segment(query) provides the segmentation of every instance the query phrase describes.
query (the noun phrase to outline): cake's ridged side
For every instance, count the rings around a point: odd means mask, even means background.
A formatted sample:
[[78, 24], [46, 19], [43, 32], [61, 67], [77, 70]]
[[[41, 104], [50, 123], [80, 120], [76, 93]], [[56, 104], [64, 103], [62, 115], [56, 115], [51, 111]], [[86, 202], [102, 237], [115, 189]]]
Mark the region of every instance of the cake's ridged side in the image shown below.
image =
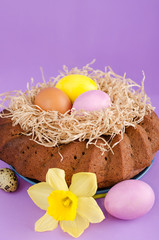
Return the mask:
[[21, 135], [21, 131], [22, 131], [19, 125], [18, 125], [15, 127], [12, 126], [12, 123], [10, 119], [8, 118], [0, 118], [0, 152], [1, 150], [6, 143], [12, 139], [17, 138], [19, 138]]
[[[113, 148], [113, 153], [110, 151], [104, 154], [107, 160], [107, 165], [104, 167], [101, 166], [102, 170], [102, 180], [100, 177], [99, 186], [100, 187], [109, 186], [113, 185], [118, 182], [124, 180], [129, 174], [132, 169], [133, 165], [133, 163], [131, 157], [131, 151], [130, 144], [129, 140], [125, 134], [122, 141], [119, 140], [122, 138], [118, 135], [113, 139], [112, 145], [115, 142], [120, 141], [117, 145]], [[100, 157], [100, 149], [98, 153]]]
[[147, 115], [144, 117], [144, 121], [141, 122], [140, 125], [145, 130], [149, 141], [151, 145], [153, 155], [158, 151], [159, 147], [159, 119], [155, 112], [153, 112], [149, 115]]
[[141, 126], [137, 125], [135, 129], [132, 127], [127, 128], [126, 133], [129, 138], [132, 149], [132, 157], [134, 161], [134, 170], [141, 169], [142, 169], [150, 165], [151, 164], [152, 152], [151, 146], [148, 140], [148, 138], [146, 132]]
[[[156, 114], [152, 113], [151, 115], [145, 116], [144, 120], [135, 128], [129, 126], [123, 136], [123, 140], [118, 143], [113, 149], [114, 154], [110, 151], [106, 152], [102, 155], [100, 149], [91, 144], [87, 149], [86, 147], [87, 141], [80, 142], [76, 141], [68, 144], [59, 146], [60, 147], [47, 148], [38, 144], [31, 140], [26, 136], [21, 134], [21, 129], [19, 125], [13, 126], [11, 119], [4, 119], [0, 118], [0, 158], [14, 167], [21, 175], [41, 181], [45, 181], [45, 177], [48, 169], [54, 167], [64, 169], [66, 173], [66, 179], [69, 185], [70, 184], [72, 175], [77, 172], [94, 172], [97, 176], [98, 187], [102, 188], [111, 186], [118, 182], [132, 177], [141, 171], [146, 167], [150, 165], [155, 153], [159, 148], [159, 120]], [[120, 136], [118, 134], [113, 140], [112, 144], [120, 140]], [[60, 153], [63, 157], [62, 162]], [[101, 139], [97, 141], [100, 143]]]

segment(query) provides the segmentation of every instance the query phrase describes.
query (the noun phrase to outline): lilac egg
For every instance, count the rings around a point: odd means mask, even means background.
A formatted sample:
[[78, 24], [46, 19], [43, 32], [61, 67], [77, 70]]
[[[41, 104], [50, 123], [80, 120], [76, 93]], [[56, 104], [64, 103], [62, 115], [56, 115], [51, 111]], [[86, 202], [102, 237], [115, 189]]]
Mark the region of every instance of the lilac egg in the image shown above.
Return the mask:
[[151, 187], [146, 183], [142, 181], [138, 180], [126, 180], [117, 184], [111, 188], [105, 198], [104, 203], [106, 209], [108, 213], [117, 218], [122, 219], [128, 220], [137, 218], [142, 216], [149, 212], [153, 205], [155, 200], [155, 196], [153, 191]]
[[98, 111], [104, 109], [108, 107], [110, 107], [111, 103], [111, 99], [110, 99], [109, 95], [104, 92], [100, 90], [91, 90], [86, 92], [85, 92], [77, 97], [73, 104], [73, 108], [77, 110], [92, 111]]

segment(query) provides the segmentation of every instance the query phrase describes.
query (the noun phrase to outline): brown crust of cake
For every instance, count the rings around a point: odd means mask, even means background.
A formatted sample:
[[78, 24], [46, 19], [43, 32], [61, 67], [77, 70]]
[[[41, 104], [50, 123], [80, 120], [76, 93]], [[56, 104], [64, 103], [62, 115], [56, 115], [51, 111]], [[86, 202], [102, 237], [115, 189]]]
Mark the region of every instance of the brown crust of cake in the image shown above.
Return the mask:
[[[143, 121], [135, 128], [131, 127], [126, 128], [126, 130], [123, 136], [123, 140], [118, 143], [113, 149], [114, 154], [111, 151], [105, 152], [103, 156], [100, 149], [93, 145], [86, 148], [86, 141], [80, 142], [76, 141], [68, 144], [50, 148], [40, 145], [33, 141], [29, 137], [22, 134], [22, 130], [19, 125], [13, 126], [10, 118], [0, 118], [0, 159], [13, 166], [19, 174], [29, 178], [36, 179], [40, 181], [45, 181], [46, 172], [50, 168], [60, 168], [65, 170], [66, 174], [66, 180], [70, 185], [71, 178], [74, 173], [81, 172], [94, 172], [97, 176], [98, 187], [101, 188], [110, 187], [116, 183], [134, 176], [150, 165], [153, 158], [159, 147], [159, 119], [153, 111], [151, 114], [145, 116]], [[116, 142], [120, 140], [120, 136], [117, 134], [112, 143]], [[63, 156], [62, 162], [59, 153]]]

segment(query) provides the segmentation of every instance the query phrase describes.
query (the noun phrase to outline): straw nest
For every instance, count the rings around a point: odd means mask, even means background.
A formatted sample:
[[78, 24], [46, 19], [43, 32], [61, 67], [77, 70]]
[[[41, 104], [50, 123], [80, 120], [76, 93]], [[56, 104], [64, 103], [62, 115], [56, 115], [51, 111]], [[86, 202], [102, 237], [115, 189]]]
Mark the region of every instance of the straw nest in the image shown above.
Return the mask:
[[[73, 68], [69, 71], [66, 66], [63, 67], [63, 71], [56, 77], [51, 77], [47, 83], [43, 76], [43, 82], [34, 86], [32, 81], [30, 87], [28, 83], [26, 92], [16, 91], [0, 94], [0, 106], [2, 110], [9, 100], [8, 107], [5, 107], [9, 112], [0, 114], [1, 117], [6, 118], [11, 118], [14, 126], [19, 124], [23, 130], [23, 134], [28, 136], [37, 143], [47, 147], [53, 147], [58, 146], [61, 144], [67, 144], [75, 140], [82, 141], [87, 140], [87, 146], [90, 144], [94, 144], [101, 149], [102, 153], [109, 150], [113, 151], [113, 147], [119, 142], [110, 147], [110, 143], [116, 134], [120, 134], [122, 139], [126, 127], [132, 126], [134, 127], [143, 120], [144, 116], [154, 109], [151, 104], [150, 100], [144, 90], [144, 73], [141, 86], [125, 76], [120, 76], [114, 73], [110, 67], [105, 67], [105, 71], [94, 70], [89, 63], [81, 69]], [[67, 112], [63, 115], [56, 111], [45, 111], [37, 108], [34, 104], [35, 97], [41, 89], [48, 87], [54, 87], [59, 79], [70, 74], [81, 74], [89, 77], [97, 83], [99, 89], [105, 92], [110, 96], [112, 103], [110, 107], [102, 111], [86, 112], [82, 111], [82, 114], [77, 114], [76, 111]], [[109, 141], [106, 141], [106, 138], [102, 137], [104, 135], [109, 136]], [[102, 139], [99, 144], [97, 139]]]

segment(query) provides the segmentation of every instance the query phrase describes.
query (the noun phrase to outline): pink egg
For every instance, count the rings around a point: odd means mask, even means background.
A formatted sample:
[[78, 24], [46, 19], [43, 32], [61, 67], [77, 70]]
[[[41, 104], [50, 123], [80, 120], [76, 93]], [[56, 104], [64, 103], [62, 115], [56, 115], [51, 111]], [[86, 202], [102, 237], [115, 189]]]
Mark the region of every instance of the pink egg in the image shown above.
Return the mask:
[[137, 218], [142, 216], [149, 212], [153, 205], [155, 200], [155, 196], [153, 191], [151, 187], [146, 183], [142, 181], [138, 180], [126, 180], [117, 184], [110, 189], [105, 198], [104, 203], [106, 209], [108, 213], [117, 218], [122, 219], [128, 220]]
[[98, 111], [108, 107], [111, 105], [111, 101], [109, 95], [104, 92], [100, 90], [91, 90], [86, 92], [85, 92], [77, 97], [73, 104], [73, 108], [75, 108], [77, 110], [94, 111]]

